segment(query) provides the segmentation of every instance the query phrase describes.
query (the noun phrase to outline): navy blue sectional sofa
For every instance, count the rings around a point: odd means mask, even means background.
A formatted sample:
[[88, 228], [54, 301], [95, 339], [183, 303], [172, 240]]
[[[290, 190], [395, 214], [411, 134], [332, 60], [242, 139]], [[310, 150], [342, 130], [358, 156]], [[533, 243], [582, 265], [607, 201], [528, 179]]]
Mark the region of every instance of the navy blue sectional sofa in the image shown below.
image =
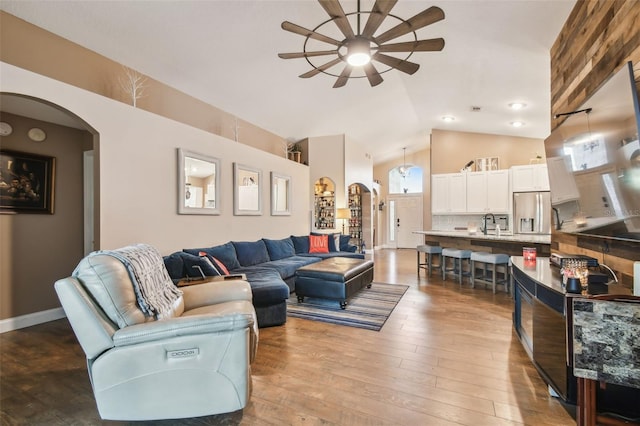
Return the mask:
[[338, 256], [364, 259], [364, 255], [356, 252], [356, 247], [348, 244], [349, 236], [340, 236], [340, 247], [336, 247], [334, 239], [329, 235], [329, 253], [309, 253], [309, 235], [306, 236], [293, 236], [279, 240], [263, 239], [251, 242], [238, 242], [232, 241], [218, 246], [188, 249], [165, 256], [164, 261], [170, 276], [175, 282], [187, 277], [200, 277], [200, 268], [206, 276], [213, 276], [223, 274], [245, 274], [253, 292], [253, 304], [256, 310], [259, 327], [280, 325], [286, 323], [286, 301], [295, 288], [295, 275], [297, 268], [320, 261], [325, 258]]

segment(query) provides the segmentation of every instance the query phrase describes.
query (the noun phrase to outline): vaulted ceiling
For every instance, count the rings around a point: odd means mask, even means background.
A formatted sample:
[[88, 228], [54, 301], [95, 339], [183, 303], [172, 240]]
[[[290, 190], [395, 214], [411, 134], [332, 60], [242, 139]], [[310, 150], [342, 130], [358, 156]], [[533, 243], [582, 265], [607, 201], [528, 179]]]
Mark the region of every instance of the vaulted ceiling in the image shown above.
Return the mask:
[[[366, 147], [376, 163], [401, 155], [403, 146], [410, 152], [424, 148], [432, 128], [537, 138], [545, 138], [550, 132], [550, 74], [549, 51], [576, 0], [491, 0], [399, 1], [390, 13], [402, 19], [408, 19], [431, 6], [438, 6], [445, 12], [445, 19], [416, 31], [418, 39], [445, 38], [445, 48], [440, 52], [416, 52], [408, 59], [421, 67], [413, 76], [394, 70], [381, 74], [385, 81], [372, 88], [365, 78], [353, 78], [342, 88], [332, 89], [336, 77], [322, 74], [306, 79], [297, 77], [313, 68], [303, 59], [280, 59], [277, 53], [302, 51], [305, 38], [281, 29], [281, 22], [288, 21], [312, 29], [330, 18], [318, 2], [310, 0], [100, 1], [29, 1], [3, 0], [0, 9], [128, 66], [287, 139], [296, 140], [311, 136], [342, 134]], [[321, 28], [331, 37], [341, 37], [337, 28], [330, 22]], [[357, 1], [341, 1], [346, 14], [357, 11]], [[377, 34], [401, 21], [389, 16]], [[512, 111], [507, 104], [518, 101], [528, 105], [520, 111]], [[374, 0], [361, 0], [361, 10], [370, 11]], [[515, 129], [510, 123], [518, 119], [525, 125]], [[456, 119], [449, 123], [442, 121], [446, 114]], [[313, 63], [322, 64], [332, 58], [321, 58]], [[343, 65], [338, 65], [332, 72], [339, 74]]]

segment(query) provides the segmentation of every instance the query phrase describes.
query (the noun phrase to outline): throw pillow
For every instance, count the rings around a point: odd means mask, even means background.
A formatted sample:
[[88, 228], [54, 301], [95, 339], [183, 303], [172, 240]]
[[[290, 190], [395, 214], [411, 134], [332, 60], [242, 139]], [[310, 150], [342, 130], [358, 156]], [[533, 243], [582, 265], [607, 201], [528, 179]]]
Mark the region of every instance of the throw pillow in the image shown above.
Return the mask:
[[229, 272], [225, 265], [218, 259], [215, 257], [211, 256], [211, 258], [213, 262], [217, 267], [221, 275], [229, 275]]
[[350, 249], [349, 244], [351, 237], [352, 236], [348, 235], [339, 234], [340, 243], [339, 246], [339, 251], [351, 251]]
[[328, 235], [310, 235], [309, 238], [310, 247], [309, 249], [309, 253], [328, 253], [329, 251], [328, 239]]
[[215, 270], [216, 274], [214, 275], [222, 275], [220, 271], [220, 268], [216, 266], [212, 256], [209, 255], [205, 252], [199, 252], [199, 257], [205, 261], [207, 265], [208, 266], [212, 269]]
[[183, 251], [197, 256], [200, 251], [204, 251], [211, 256], [216, 258], [222, 262], [229, 271], [239, 268], [241, 266], [238, 260], [234, 245], [230, 242], [221, 245], [205, 248], [201, 248], [183, 249]]
[[213, 267], [210, 262], [207, 261], [207, 259], [199, 256], [183, 252], [181, 256], [183, 259], [184, 264], [184, 268], [182, 277], [193, 277], [197, 278], [202, 276], [199, 270], [194, 266], [198, 266], [202, 271], [205, 276], [215, 276], [220, 275], [217, 269]]
[[333, 237], [332, 238], [333, 234], [327, 234], [323, 233], [311, 232], [311, 235], [320, 236], [324, 235], [328, 236], [328, 248], [329, 252], [334, 252], [339, 251], [339, 249], [335, 244]]
[[340, 246], [340, 234], [333, 234], [332, 237], [334, 241], [335, 251], [341, 251]]

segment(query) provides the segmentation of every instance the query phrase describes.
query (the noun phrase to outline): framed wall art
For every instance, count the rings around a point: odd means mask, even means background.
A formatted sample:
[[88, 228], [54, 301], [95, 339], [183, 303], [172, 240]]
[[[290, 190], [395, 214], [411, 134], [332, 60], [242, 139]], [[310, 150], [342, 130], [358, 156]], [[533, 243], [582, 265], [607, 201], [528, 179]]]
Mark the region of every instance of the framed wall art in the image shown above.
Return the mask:
[[55, 158], [36, 154], [6, 150], [0, 150], [0, 212], [54, 214], [54, 200]]
[[484, 171], [499, 170], [499, 157], [486, 157], [484, 158], [478, 158], [476, 161], [476, 171]]
[[262, 180], [262, 171], [256, 168], [236, 163], [234, 163], [234, 215], [262, 215], [262, 196], [261, 192]]

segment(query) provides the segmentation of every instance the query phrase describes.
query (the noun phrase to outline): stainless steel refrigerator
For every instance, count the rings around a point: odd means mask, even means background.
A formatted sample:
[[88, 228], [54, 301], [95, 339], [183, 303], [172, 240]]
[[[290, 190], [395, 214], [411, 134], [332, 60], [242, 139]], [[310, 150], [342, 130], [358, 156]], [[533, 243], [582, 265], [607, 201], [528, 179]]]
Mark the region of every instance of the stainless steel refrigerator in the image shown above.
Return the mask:
[[543, 191], [541, 192], [522, 192], [513, 194], [514, 228], [514, 233], [527, 234], [551, 234], [551, 212], [550, 191]]

